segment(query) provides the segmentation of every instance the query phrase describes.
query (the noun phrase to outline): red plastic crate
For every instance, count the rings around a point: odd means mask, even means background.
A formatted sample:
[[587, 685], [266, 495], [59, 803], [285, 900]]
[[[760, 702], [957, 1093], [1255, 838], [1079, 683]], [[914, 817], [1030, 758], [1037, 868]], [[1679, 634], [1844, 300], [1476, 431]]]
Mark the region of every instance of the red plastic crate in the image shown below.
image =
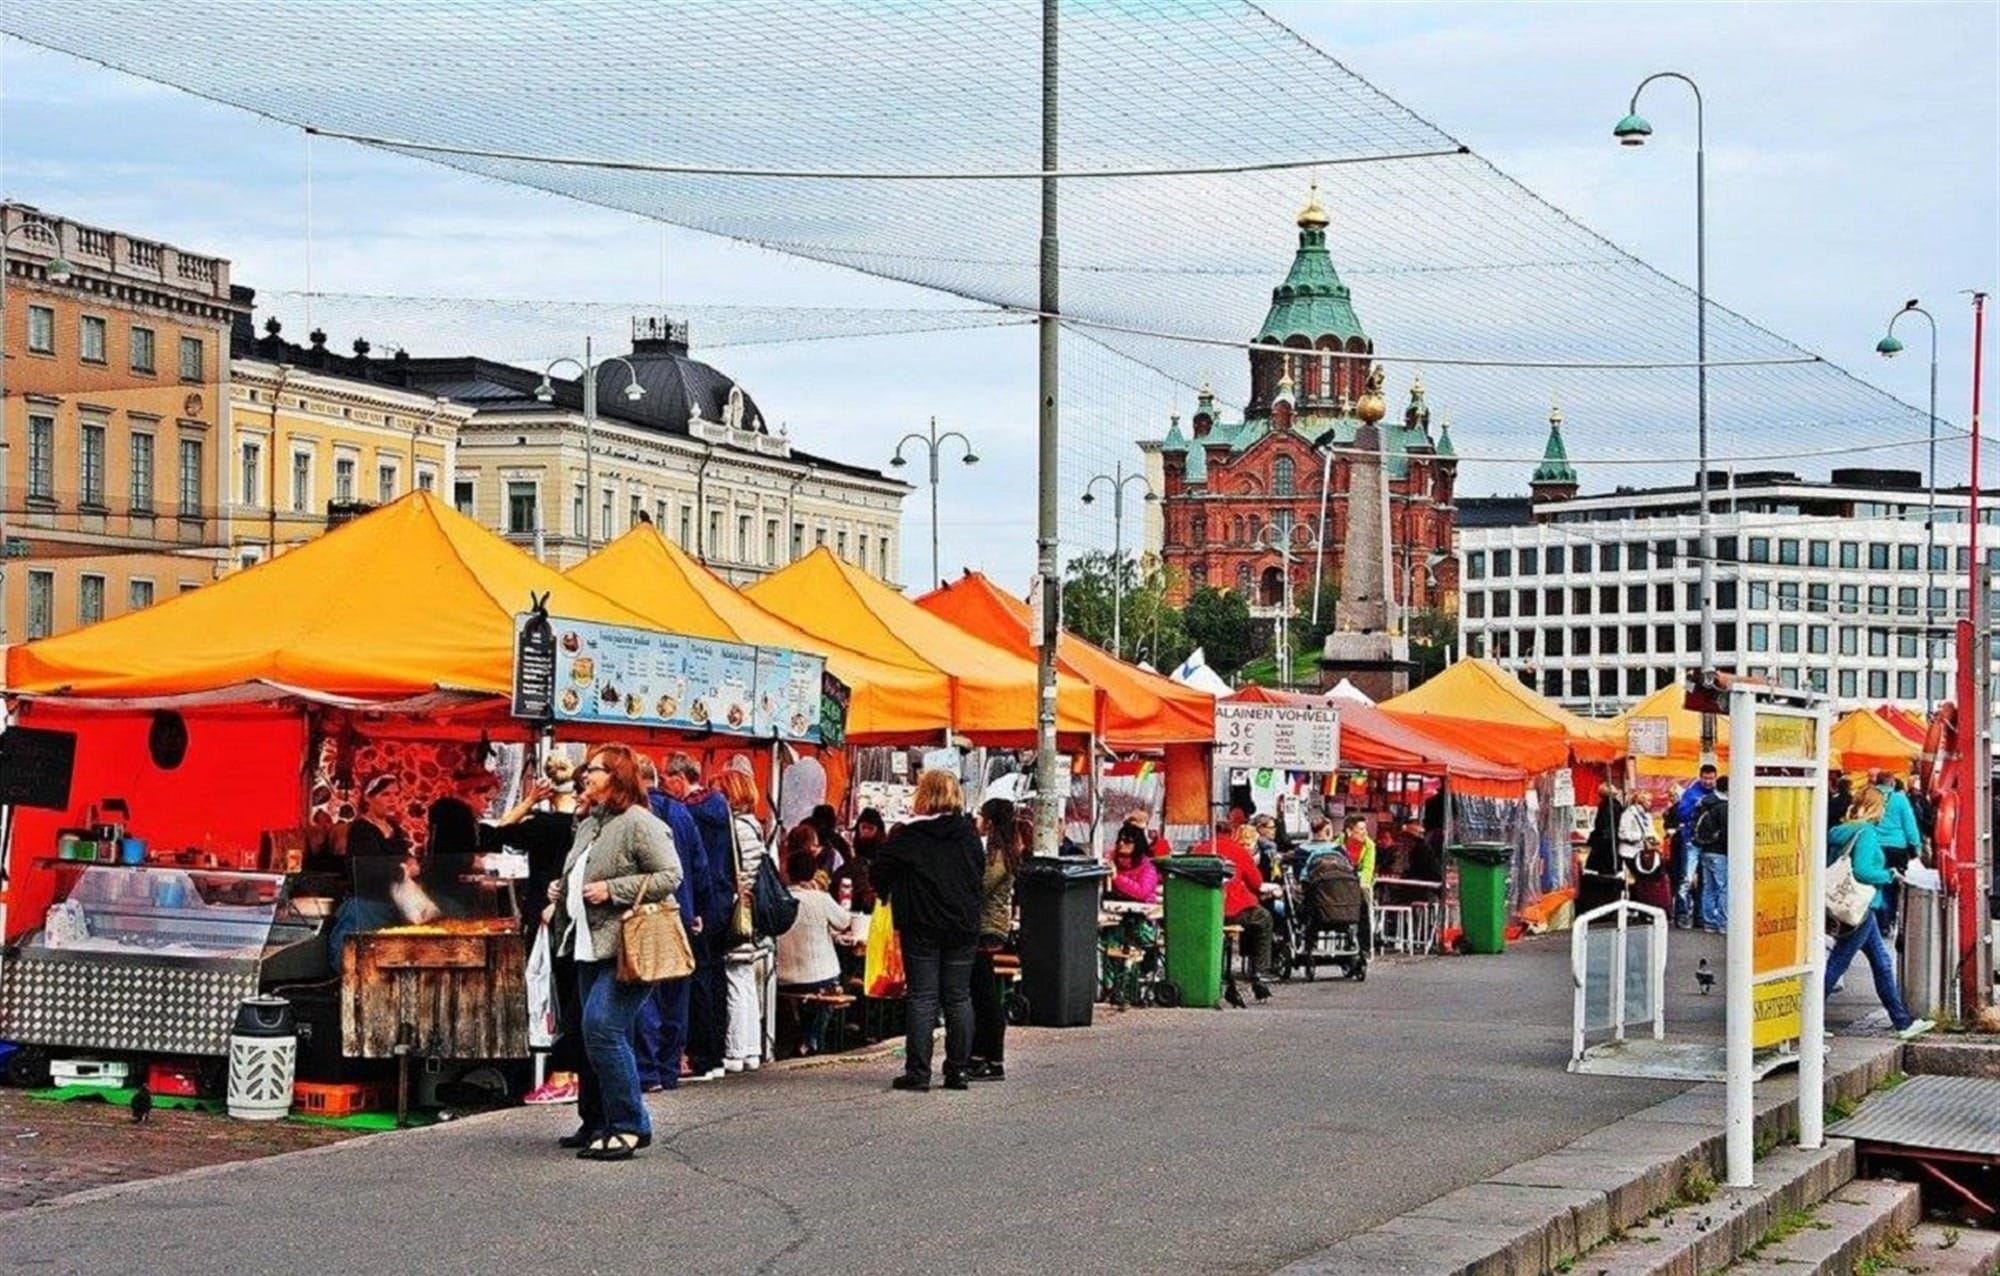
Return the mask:
[[297, 1082], [294, 1087], [294, 1110], [303, 1115], [336, 1118], [376, 1110], [384, 1105], [378, 1086], [356, 1083], [327, 1083]]
[[148, 1090], [156, 1095], [190, 1097], [197, 1097], [200, 1089], [196, 1065], [189, 1063], [179, 1063], [156, 1061], [149, 1065], [146, 1082]]

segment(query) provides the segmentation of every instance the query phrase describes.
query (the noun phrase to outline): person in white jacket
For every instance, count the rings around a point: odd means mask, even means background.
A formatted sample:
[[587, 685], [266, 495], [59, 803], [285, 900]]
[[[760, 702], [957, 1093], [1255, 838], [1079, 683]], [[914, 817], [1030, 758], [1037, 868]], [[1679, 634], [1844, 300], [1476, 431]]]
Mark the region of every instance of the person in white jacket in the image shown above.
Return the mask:
[[[727, 1074], [758, 1070], [763, 1058], [765, 1011], [762, 994], [763, 977], [771, 950], [771, 941], [732, 929], [732, 937], [738, 941], [724, 956], [727, 1009], [723, 1067]], [[711, 787], [725, 797], [731, 809], [738, 905], [734, 917], [749, 917], [751, 897], [762, 861], [769, 851], [755, 815], [761, 797], [755, 779], [741, 770], [728, 767], [714, 777]]]
[[[785, 876], [799, 909], [795, 923], [777, 940], [777, 978], [780, 992], [794, 994], [822, 994], [839, 989], [841, 967], [834, 936], [851, 928], [855, 918], [818, 884], [817, 842], [811, 826], [801, 825], [791, 830], [786, 839]], [[820, 1002], [802, 1002], [799, 1018], [801, 1053], [818, 1053], [823, 1047], [829, 1008]]]

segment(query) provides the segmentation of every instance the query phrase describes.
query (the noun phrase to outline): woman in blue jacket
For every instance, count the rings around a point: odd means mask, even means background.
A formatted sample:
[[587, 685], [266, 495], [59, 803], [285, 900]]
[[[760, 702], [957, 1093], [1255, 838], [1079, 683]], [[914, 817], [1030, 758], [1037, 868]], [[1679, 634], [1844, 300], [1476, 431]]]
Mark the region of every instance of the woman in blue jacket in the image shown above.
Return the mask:
[[1886, 805], [1879, 790], [1870, 788], [1857, 795], [1844, 822], [1829, 829], [1827, 859], [1829, 865], [1848, 854], [1857, 881], [1874, 889], [1870, 908], [1860, 923], [1839, 934], [1826, 962], [1824, 988], [1829, 991], [1841, 980], [1857, 952], [1864, 954], [1871, 968], [1877, 994], [1896, 1031], [1905, 1038], [1914, 1037], [1934, 1026], [1931, 1021], [1914, 1018], [1903, 1003], [1891, 957], [1883, 939], [1878, 917], [1885, 904], [1881, 888], [1897, 880], [1887, 866], [1876, 827]]

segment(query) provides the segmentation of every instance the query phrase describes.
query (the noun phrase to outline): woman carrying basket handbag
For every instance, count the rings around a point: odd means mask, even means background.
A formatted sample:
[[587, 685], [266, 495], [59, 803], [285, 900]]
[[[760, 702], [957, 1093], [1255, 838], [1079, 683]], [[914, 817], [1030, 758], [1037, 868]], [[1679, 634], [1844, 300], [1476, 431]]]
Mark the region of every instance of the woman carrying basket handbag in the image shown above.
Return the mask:
[[548, 889], [555, 910], [551, 926], [557, 955], [573, 956], [577, 972], [575, 997], [565, 1016], [565, 1030], [580, 1035], [583, 1058], [578, 1097], [580, 1128], [560, 1142], [584, 1160], [626, 1161], [651, 1141], [651, 1124], [643, 1101], [631, 1038], [634, 1019], [655, 985], [620, 979], [624, 918], [640, 900], [669, 900], [681, 879], [680, 865], [667, 827], [650, 812], [633, 753], [623, 745], [604, 745], [593, 751], [583, 769], [582, 814], [562, 874]]
[[1872, 972], [1877, 995], [1894, 1028], [1904, 1038], [1915, 1037], [1935, 1026], [1931, 1020], [1915, 1018], [1903, 1003], [1892, 958], [1883, 939], [1879, 918], [1885, 902], [1880, 888], [1897, 880], [1889, 869], [1875, 827], [1885, 808], [1884, 798], [1879, 789], [1866, 788], [1855, 796], [1843, 822], [1828, 829], [1827, 863], [1830, 869], [1844, 858], [1852, 879], [1868, 896], [1868, 905], [1857, 923], [1847, 924], [1830, 912], [1837, 886], [1830, 871], [1827, 884], [1830, 909], [1827, 925], [1836, 942], [1826, 961], [1824, 987], [1829, 992], [1842, 978], [1857, 953], [1865, 955]]

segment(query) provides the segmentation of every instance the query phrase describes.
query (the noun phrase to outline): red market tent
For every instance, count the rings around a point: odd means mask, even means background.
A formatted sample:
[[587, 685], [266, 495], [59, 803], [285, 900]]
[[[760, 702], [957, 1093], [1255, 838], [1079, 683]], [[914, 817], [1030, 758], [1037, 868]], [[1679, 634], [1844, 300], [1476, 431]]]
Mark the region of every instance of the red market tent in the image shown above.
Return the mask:
[[[1370, 769], [1445, 776], [1461, 794], [1519, 799], [1526, 790], [1529, 775], [1520, 768], [1494, 762], [1430, 735], [1374, 707], [1342, 699], [1331, 703], [1340, 711], [1340, 763]], [[1251, 685], [1226, 698], [1224, 703], [1254, 703], [1321, 706], [1330, 703], [1323, 698]]]

